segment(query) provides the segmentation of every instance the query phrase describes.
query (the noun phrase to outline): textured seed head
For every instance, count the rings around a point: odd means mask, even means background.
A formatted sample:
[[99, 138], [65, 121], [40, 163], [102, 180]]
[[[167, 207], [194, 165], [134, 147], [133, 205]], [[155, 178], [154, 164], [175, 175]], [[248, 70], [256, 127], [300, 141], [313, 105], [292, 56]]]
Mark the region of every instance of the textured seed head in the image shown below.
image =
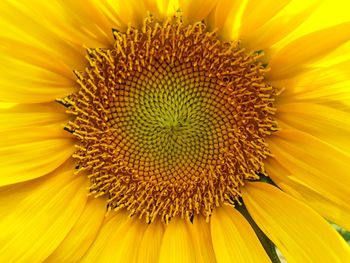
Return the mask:
[[262, 52], [246, 52], [238, 42], [220, 42], [214, 32], [208, 32], [203, 22], [192, 25], [183, 25], [181, 14], [159, 24], [151, 15], [145, 19], [143, 27], [139, 30], [131, 27], [124, 33], [114, 30], [115, 44], [108, 49], [87, 49], [89, 64], [84, 71], [76, 73], [80, 88], [78, 92], [61, 100], [76, 117], [65, 126], [77, 137], [75, 157], [78, 163], [78, 172], [85, 171], [91, 183], [90, 192], [95, 196], [108, 195], [108, 210], [126, 208], [133, 215], [145, 218], [149, 224], [158, 216], [166, 223], [174, 216], [190, 219], [196, 215], [202, 215], [208, 220], [214, 208], [224, 203], [232, 203], [240, 197], [240, 188], [246, 180], [258, 180], [258, 174], [264, 172], [263, 161], [270, 153], [264, 138], [276, 130], [274, 100], [278, 91], [266, 83], [264, 77], [266, 69], [259, 61]]

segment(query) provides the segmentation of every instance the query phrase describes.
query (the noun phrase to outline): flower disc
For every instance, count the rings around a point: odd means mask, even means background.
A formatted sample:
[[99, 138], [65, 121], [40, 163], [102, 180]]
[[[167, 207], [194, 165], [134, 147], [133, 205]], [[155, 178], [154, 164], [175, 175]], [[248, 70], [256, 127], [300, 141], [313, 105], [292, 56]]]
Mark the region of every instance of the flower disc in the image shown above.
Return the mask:
[[240, 197], [240, 188], [246, 179], [258, 180], [258, 174], [264, 172], [263, 161], [270, 153], [263, 139], [277, 129], [272, 117], [275, 111], [274, 101], [277, 91], [265, 82], [264, 76], [266, 69], [258, 60], [262, 52], [246, 52], [238, 42], [222, 42], [217, 39], [215, 32], [208, 32], [202, 22], [191, 25], [183, 24], [181, 16], [175, 16], [161, 24], [150, 15], [145, 20], [141, 30], [129, 27], [125, 33], [114, 30], [115, 44], [107, 49], [88, 49], [89, 66], [82, 72], [75, 71], [81, 90], [61, 100], [76, 117], [66, 125], [66, 129], [72, 132], [77, 138], [75, 157], [78, 161], [77, 171], [86, 171], [91, 183], [90, 190], [95, 196], [108, 195], [108, 209], [124, 208], [151, 223], [158, 215], [166, 223], [174, 216], [191, 219], [195, 214], [200, 214], [208, 219], [213, 209], [224, 203], [232, 203]]

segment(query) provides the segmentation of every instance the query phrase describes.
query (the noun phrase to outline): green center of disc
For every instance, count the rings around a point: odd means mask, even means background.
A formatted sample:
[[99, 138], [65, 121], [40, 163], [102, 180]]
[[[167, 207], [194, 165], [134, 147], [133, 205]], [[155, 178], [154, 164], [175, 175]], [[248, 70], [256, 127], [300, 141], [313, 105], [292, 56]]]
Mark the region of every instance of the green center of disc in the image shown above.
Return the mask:
[[217, 161], [220, 150], [220, 142], [224, 142], [224, 135], [233, 124], [228, 120], [233, 113], [225, 105], [220, 95], [215, 93], [215, 84], [210, 82], [210, 78], [202, 74], [191, 67], [187, 68], [180, 65], [168, 69], [157, 64], [151, 69], [138, 74], [129, 82], [129, 86], [123, 86], [122, 90], [118, 90], [114, 102], [115, 110], [112, 115], [111, 122], [121, 136], [126, 139], [125, 151], [122, 147], [120, 152], [126, 155], [131, 152], [130, 159], [133, 168], [146, 175], [151, 168], [153, 174], [165, 174], [174, 180], [181, 180], [204, 167]]

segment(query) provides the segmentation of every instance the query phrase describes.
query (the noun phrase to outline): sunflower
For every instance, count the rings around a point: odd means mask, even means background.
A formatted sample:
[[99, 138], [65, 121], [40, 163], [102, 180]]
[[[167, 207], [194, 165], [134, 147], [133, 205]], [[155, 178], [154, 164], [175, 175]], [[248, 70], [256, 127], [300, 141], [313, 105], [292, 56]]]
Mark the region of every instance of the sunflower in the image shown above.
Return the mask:
[[[276, 253], [277, 247], [288, 262], [350, 262], [350, 249], [341, 237], [331, 226], [331, 222], [350, 230], [349, 174], [350, 168], [349, 56], [350, 22], [312, 13], [318, 8], [329, 8], [319, 1], [210, 1], [152, 0], [136, 1], [38, 1], [22, 2], [3, 0], [0, 4], [1, 125], [0, 228], [0, 262], [280, 262]], [[348, 9], [348, 3], [339, 2], [336, 11]]]

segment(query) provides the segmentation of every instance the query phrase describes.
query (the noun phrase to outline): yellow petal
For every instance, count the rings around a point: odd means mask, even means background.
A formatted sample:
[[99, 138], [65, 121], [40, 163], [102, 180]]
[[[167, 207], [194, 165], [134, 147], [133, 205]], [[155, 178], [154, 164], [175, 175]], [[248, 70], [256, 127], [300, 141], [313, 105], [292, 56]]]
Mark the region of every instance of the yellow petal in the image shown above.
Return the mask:
[[250, 214], [257, 224], [282, 252], [288, 262], [340, 262], [350, 262], [350, 249], [346, 243], [338, 233], [319, 215], [307, 206], [288, 195], [272, 185], [256, 182], [258, 183], [248, 183], [242, 191], [243, 200]]
[[303, 36], [291, 42], [274, 56], [270, 62], [271, 70], [268, 75], [268, 79], [280, 79], [289, 77], [299, 72], [308, 64], [327, 55], [327, 54], [346, 42], [350, 39], [349, 26], [350, 28], [350, 22], [346, 22], [341, 24], [323, 29]]
[[[5, 0], [0, 2], [1, 18], [0, 23], [1, 27], [0, 32], [0, 36], [6, 40], [1, 47], [8, 51], [12, 50], [10, 44], [17, 42], [20, 44], [25, 44], [36, 47], [48, 52], [59, 61], [63, 61], [70, 65], [77, 62], [74, 60], [79, 59], [79, 55], [77, 51], [77, 47], [67, 40], [73, 38], [67, 34], [67, 38], [65, 39], [61, 37], [61, 32], [70, 26], [64, 23], [69, 23], [68, 15], [64, 9], [64, 5], [55, 1], [48, 3], [37, 0], [33, 0], [30, 4]], [[40, 60], [37, 54], [27, 54], [31, 57], [36, 57]], [[15, 55], [16, 47], [15, 45], [12, 54]], [[19, 54], [23, 54], [24, 51], [18, 50]], [[14, 42], [7, 43], [8, 40], [12, 40]], [[83, 59], [82, 52], [80, 58]]]
[[250, 225], [240, 213], [235, 209], [229, 206], [223, 206], [222, 208], [218, 208], [214, 210], [211, 220], [211, 232], [213, 241], [213, 245], [216, 257], [218, 263], [235, 262], [240, 262], [244, 263], [251, 262], [271, 262]]
[[5, 102], [0, 101], [0, 110], [7, 109], [9, 109], [17, 105], [17, 103]]
[[[2, 169], [0, 179], [0, 186], [11, 184], [33, 179], [44, 175], [54, 170], [58, 167], [70, 157], [74, 151], [74, 145], [71, 140], [63, 139], [48, 139], [19, 144], [12, 144], [8, 146], [0, 147], [0, 165]], [[17, 132], [18, 136], [20, 136], [19, 130]], [[44, 128], [41, 132], [45, 132]]]
[[159, 262], [162, 263], [194, 262], [196, 258], [194, 248], [189, 230], [187, 224], [190, 224], [181, 218], [175, 217], [171, 221], [166, 227], [162, 242], [160, 253], [160, 257]]
[[[51, 101], [57, 98], [68, 95], [74, 91], [74, 75], [72, 70], [85, 61], [83, 55], [78, 53], [75, 49], [66, 39], [59, 36], [55, 27], [50, 27], [47, 20], [56, 22], [56, 29], [59, 24], [66, 20], [62, 19], [59, 6], [54, 4], [48, 9], [46, 4], [41, 4], [34, 0], [30, 5], [5, 0], [0, 3], [1, 16], [0, 25], [0, 40], [2, 44], [0, 47], [0, 61], [1, 72], [0, 78], [2, 85], [0, 92], [2, 100], [17, 102], [38, 102]], [[34, 6], [35, 10], [31, 10]], [[46, 19], [42, 17], [46, 15]]]
[[[302, 5], [294, 4], [297, 2], [294, 1], [289, 4], [287, 8], [283, 9], [279, 14], [266, 23], [250, 30], [241, 30], [240, 35], [241, 38], [245, 47], [250, 50], [264, 50], [264, 55], [263, 59], [270, 57], [270, 53], [275, 50], [270, 50], [272, 46], [287, 36], [292, 32], [308, 18], [313, 12], [316, 8], [320, 1], [311, 1], [305, 2], [304, 0]], [[260, 1], [262, 3], [266, 2]]]
[[[291, 127], [309, 134], [345, 151], [350, 152], [350, 143], [349, 139], [350, 129], [350, 114], [346, 112], [329, 107], [316, 104], [306, 103], [291, 103], [278, 106], [277, 119]], [[283, 124], [279, 126], [283, 128]]]
[[246, 6], [242, 16], [240, 32], [243, 35], [250, 31], [255, 30], [263, 25], [268, 21], [272, 19], [276, 14], [288, 4], [292, 0], [279, 0], [281, 1], [267, 0], [263, 1], [257, 0], [249, 0]]
[[265, 167], [268, 174], [277, 185], [284, 191], [292, 195], [299, 200], [306, 203], [321, 215], [330, 221], [335, 223], [345, 228], [346, 229], [350, 229], [350, 204], [347, 202], [336, 202], [330, 199], [326, 191], [320, 192], [316, 190], [311, 186], [304, 183], [300, 181], [289, 171], [274, 159], [270, 158], [265, 162]]
[[[0, 53], [0, 65], [1, 71], [0, 80], [2, 84], [2, 88], [0, 90], [0, 97], [5, 101], [21, 103], [32, 103], [54, 101], [55, 99], [64, 97], [74, 92], [75, 90], [75, 84], [73, 80], [61, 75], [57, 72], [51, 71], [48, 65], [44, 62], [40, 63], [40, 67], [33, 64], [37, 62], [35, 61], [26, 62], [20, 59], [13, 57], [12, 58], [10, 53], [5, 55]], [[28, 48], [26, 52], [35, 52], [35, 50]], [[45, 59], [50, 60], [45, 54], [41, 54]], [[22, 51], [24, 47], [20, 47]]]
[[[296, 77], [283, 80], [272, 81], [271, 84], [278, 87], [285, 87], [285, 91], [279, 96], [278, 101], [279, 104], [288, 103], [321, 103], [328, 106], [340, 109], [347, 108], [350, 106], [350, 93], [347, 91], [350, 84], [349, 78], [350, 70], [350, 58], [348, 58], [344, 61], [329, 65], [317, 67], [306, 71]], [[350, 54], [350, 44], [349, 49], [345, 54]], [[347, 57], [343, 55], [343, 57]]]
[[350, 169], [350, 155], [339, 150], [323, 142], [312, 136], [302, 132], [294, 130], [283, 130], [275, 133], [269, 140], [270, 148], [275, 158], [281, 165], [287, 169], [300, 181], [311, 186], [316, 190], [326, 195], [333, 201], [342, 203], [349, 199], [349, 192], [348, 185], [350, 185], [350, 176], [348, 172]]
[[[18, 40], [19, 43], [25, 43], [24, 38], [37, 46], [49, 51], [66, 64], [74, 68], [78, 66], [76, 59], [84, 59], [85, 52], [83, 44], [90, 47], [106, 47], [113, 43], [113, 37], [111, 33], [111, 27], [120, 25], [120, 21], [115, 17], [111, 16], [113, 8], [105, 2], [90, 0], [83, 1], [79, 0], [69, 2], [57, 0], [50, 1], [50, 3], [37, 0], [31, 1], [30, 5], [26, 3], [17, 3], [7, 0], [1, 2], [3, 23], [8, 29], [12, 27], [16, 32], [9, 31], [4, 27], [1, 33], [11, 39]], [[109, 10], [103, 9], [106, 5], [111, 8]], [[65, 55], [63, 51], [67, 52]]]
[[282, 46], [294, 39], [306, 34], [317, 31], [323, 28], [334, 25], [349, 21], [348, 8], [348, 2], [341, 0], [311, 0], [307, 1], [299, 0], [294, 0], [288, 7], [295, 9], [299, 8], [297, 7], [308, 5], [311, 1], [320, 2], [315, 9], [316, 10], [312, 10], [312, 15], [298, 28], [290, 35], [284, 40], [287, 42], [282, 43], [281, 42]]
[[219, 0], [215, 7], [206, 19], [206, 21], [209, 30], [217, 29], [219, 37], [224, 40], [237, 40], [239, 35], [239, 30], [240, 26], [241, 18], [245, 5], [246, 1], [244, 0], [239, 0], [235, 1], [229, 0]]
[[[98, 47], [102, 48], [105, 47], [109, 47], [114, 41], [111, 28], [121, 29], [125, 27], [125, 25], [114, 12], [114, 4], [121, 1], [117, 1], [77, 0], [73, 1], [57, 1], [61, 8], [57, 8], [66, 16], [60, 23], [55, 25], [56, 21], [50, 26], [56, 29], [60, 36], [64, 37], [72, 43], [76, 49], [84, 54], [86, 53], [83, 45], [93, 48]], [[38, 0], [38, 4], [40, 8], [44, 8], [57, 13], [57, 9], [53, 6], [51, 2], [45, 5], [42, 1]], [[124, 2], [126, 7], [130, 1]]]
[[0, 262], [41, 262], [51, 254], [69, 232], [79, 217], [83, 210], [87, 199], [87, 180], [83, 177], [74, 177], [73, 172], [74, 166], [69, 165], [61, 168], [51, 174], [40, 179], [25, 183], [0, 188], [1, 219], [0, 222]]
[[112, 27], [122, 27], [115, 20], [111, 21], [111, 12], [105, 13], [104, 5], [96, 1], [74, 1], [66, 2], [56, 1], [46, 2], [34, 0], [29, 4], [5, 0], [0, 3], [1, 16], [0, 25], [0, 40], [2, 44], [0, 48], [1, 73], [0, 78], [2, 85], [0, 92], [2, 100], [25, 103], [42, 102], [51, 101], [74, 92], [75, 82], [74, 69], [83, 70], [87, 64], [85, 57], [86, 52], [84, 45], [90, 47], [103, 47], [110, 46], [113, 42]]
[[149, 263], [158, 262], [159, 258], [162, 241], [163, 236], [164, 232], [164, 225], [161, 221], [156, 221], [148, 225], [145, 231], [140, 245], [136, 262], [143, 263]]
[[[73, 145], [73, 135], [63, 129], [65, 127], [60, 123], [56, 124], [34, 127], [20, 127], [12, 129], [5, 129], [0, 132], [0, 149], [3, 148], [13, 146], [19, 146], [20, 144], [24, 144], [31, 143], [48, 140], [57, 139], [61, 140], [64, 145], [69, 144]], [[45, 149], [35, 149], [43, 151]]]
[[86, 204], [84, 210], [75, 224], [70, 231], [66, 237], [45, 262], [78, 262], [85, 253], [92, 243], [93, 243], [103, 221], [106, 211], [106, 200], [103, 198], [91, 198]]
[[179, 2], [180, 8], [183, 13], [183, 15], [185, 23], [187, 23], [191, 24], [196, 22], [201, 21], [208, 16], [208, 15], [218, 3], [218, 0], [195, 0], [191, 1], [183, 0], [179, 0]]
[[117, 262], [115, 263], [124, 262], [134, 262], [137, 260], [138, 250], [145, 230], [147, 225], [144, 221], [136, 218], [129, 218], [127, 212], [123, 211], [118, 211], [116, 215], [112, 218], [107, 218], [94, 242], [80, 262]]
[[326, 56], [316, 63], [314, 64], [318, 67], [323, 66], [329, 67], [329, 69], [333, 69], [337, 70], [337, 68], [333, 68], [330, 66], [337, 66], [337, 64], [341, 65], [341, 63], [346, 62], [350, 63], [349, 62], [350, 58], [350, 41], [348, 41], [338, 48], [331, 52]]
[[128, 215], [124, 212], [120, 212], [115, 215], [107, 217], [103, 223], [101, 228], [95, 240], [82, 259], [81, 262], [98, 262], [102, 255], [106, 246], [108, 246], [112, 238], [126, 223], [128, 219]]
[[177, 0], [144, 0], [145, 5], [152, 15], [154, 15], [159, 19], [165, 19], [170, 16], [174, 14], [178, 9], [179, 5]]
[[[133, 1], [111, 0], [103, 1], [93, 0], [94, 4], [100, 9], [101, 9], [106, 17], [113, 22], [112, 27], [121, 30], [125, 30], [129, 24], [130, 25], [136, 27], [142, 26], [144, 20], [147, 15], [148, 11], [153, 11], [148, 9], [143, 1], [139, 1], [131, 0]], [[79, 10], [79, 4], [76, 5], [77, 9], [75, 10]], [[80, 2], [84, 2], [83, 0]]]
[[194, 217], [193, 224], [188, 224], [194, 247], [196, 256], [196, 262], [216, 262], [215, 253], [213, 247], [210, 227], [210, 223], [206, 222], [204, 217], [200, 215]]
[[[36, 73], [35, 77], [41, 73], [49, 74], [40, 82], [49, 84], [54, 81], [59, 80], [63, 81], [60, 85], [68, 85], [74, 83], [68, 80], [74, 80], [74, 75], [72, 71], [73, 66], [80, 67], [80, 63], [85, 61], [82, 55], [78, 56], [74, 51], [70, 51], [73, 53], [70, 62], [65, 62], [64, 57], [62, 58], [62, 54], [56, 54], [57, 50], [51, 50], [49, 46], [45, 46], [45, 42], [37, 43], [35, 38], [24, 41], [16, 35], [12, 35], [11, 32], [5, 31], [0, 31], [0, 38], [3, 44], [0, 48], [1, 62], [1, 67], [4, 67], [4, 71], [1, 76], [9, 78], [16, 73], [20, 73], [20, 69], [27, 69], [29, 73]], [[10, 30], [14, 30], [17, 26], [13, 25]], [[58, 83], [53, 87], [58, 88], [59, 84]], [[9, 71], [8, 66], [13, 70]]]
[[48, 104], [16, 105], [7, 109], [0, 109], [0, 164], [2, 168], [2, 173], [0, 177], [0, 185], [10, 184], [32, 179], [42, 176], [54, 170], [70, 157], [74, 151], [74, 144], [71, 134], [63, 130], [63, 125], [66, 121], [66, 114], [63, 107], [57, 103], [46, 103]]
[[57, 124], [63, 124], [67, 122], [68, 116], [65, 112], [65, 108], [61, 105], [56, 102], [41, 104], [16, 104], [8, 108], [0, 109], [0, 127], [2, 131], [4, 131], [21, 128], [22, 129], [30, 127], [40, 127], [48, 125]]

